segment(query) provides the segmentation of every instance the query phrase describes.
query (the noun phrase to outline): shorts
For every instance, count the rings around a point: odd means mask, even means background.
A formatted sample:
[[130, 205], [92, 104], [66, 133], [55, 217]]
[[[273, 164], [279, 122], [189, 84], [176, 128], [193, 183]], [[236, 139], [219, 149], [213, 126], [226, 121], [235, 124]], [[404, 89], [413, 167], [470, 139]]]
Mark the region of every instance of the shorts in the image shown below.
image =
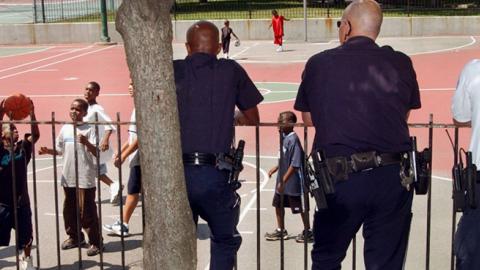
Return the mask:
[[101, 164], [100, 163], [99, 169], [100, 173], [99, 174], [100, 176], [108, 174], [107, 173], [107, 167], [105, 163]]
[[135, 166], [131, 168], [130, 169], [130, 173], [128, 183], [128, 191], [127, 191], [129, 195], [142, 193], [141, 192], [142, 187], [141, 180], [141, 171], [140, 166]]
[[[301, 196], [294, 196], [284, 195], [284, 199], [283, 204], [284, 202], [284, 208], [291, 208], [292, 213], [295, 214], [301, 213], [303, 212], [302, 205], [302, 201]], [[280, 194], [276, 193], [275, 194], [273, 198], [272, 205], [276, 208], [280, 208], [281, 206], [281, 198]]]
[[[18, 222], [19, 230], [18, 228], [19, 244], [18, 242], [19, 249], [23, 249], [32, 242], [33, 238], [33, 233], [32, 224], [31, 217], [32, 219], [32, 214], [30, 206], [23, 206], [18, 209], [17, 213], [18, 217]], [[13, 207], [9, 207], [0, 205], [0, 246], [9, 246], [10, 242], [11, 230], [15, 228], [15, 224], [14, 217]]]
[[231, 39], [226, 39], [222, 40], [222, 45], [223, 53], [227, 53], [229, 52], [230, 40]]
[[279, 45], [281, 46], [283, 43], [283, 36], [275, 36], [274, 39], [274, 44]]

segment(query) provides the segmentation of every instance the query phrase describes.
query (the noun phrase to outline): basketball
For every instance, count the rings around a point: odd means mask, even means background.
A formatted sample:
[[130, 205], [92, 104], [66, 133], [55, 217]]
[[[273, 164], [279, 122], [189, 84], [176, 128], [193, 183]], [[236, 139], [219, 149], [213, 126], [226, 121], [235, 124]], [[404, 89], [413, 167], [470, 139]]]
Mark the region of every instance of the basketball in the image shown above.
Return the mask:
[[11, 95], [4, 100], [4, 104], [3, 105], [5, 112], [5, 114], [9, 117], [11, 116], [12, 120], [22, 120], [29, 116], [32, 110], [32, 103], [30, 99], [24, 95], [20, 93], [16, 93], [12, 95]]
[[236, 40], [234, 44], [235, 47], [239, 47], [241, 45], [240, 40]]

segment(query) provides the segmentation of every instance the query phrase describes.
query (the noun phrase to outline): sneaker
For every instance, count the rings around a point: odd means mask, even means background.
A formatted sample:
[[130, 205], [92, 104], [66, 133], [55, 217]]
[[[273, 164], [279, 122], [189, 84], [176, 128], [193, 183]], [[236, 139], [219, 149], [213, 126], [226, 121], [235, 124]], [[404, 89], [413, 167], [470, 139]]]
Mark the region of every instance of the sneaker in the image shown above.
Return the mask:
[[[99, 254], [100, 254], [101, 249], [97, 246], [95, 245], [91, 245], [87, 251], [87, 255], [90, 256], [95, 256]], [[102, 252], [104, 249], [103, 247]]]
[[123, 236], [127, 236], [129, 235], [129, 231], [128, 224], [121, 224], [121, 223], [118, 219], [116, 222], [111, 225], [106, 225], [108, 224], [103, 225], [103, 229], [110, 233], [120, 236], [122, 235], [122, 230], [123, 232]]
[[110, 203], [113, 204], [118, 204], [120, 196], [120, 187], [118, 182], [113, 182], [110, 186], [110, 196], [111, 194]]
[[[61, 248], [62, 250], [66, 250], [78, 247], [78, 242], [77, 240], [72, 238], [69, 238], [63, 242], [61, 246]], [[81, 240], [80, 245], [81, 246], [85, 245], [85, 239]]]
[[276, 50], [276, 52], [282, 52], [283, 50], [283, 46], [278, 46]]
[[[298, 234], [296, 238], [295, 239], [297, 243], [304, 243], [305, 241], [305, 234], [304, 236], [305, 231], [301, 232], [303, 233]], [[313, 234], [312, 230], [308, 230], [306, 234], [307, 243], [312, 243], [314, 240]]]
[[283, 235], [283, 239], [286, 240], [288, 239], [288, 234], [287, 230], [283, 230], [283, 234], [281, 231], [281, 229], [277, 228], [274, 232], [270, 233], [266, 233], [265, 235], [265, 239], [268, 241], [275, 241], [280, 240]]
[[33, 260], [31, 256], [27, 256], [29, 257], [24, 257], [20, 260], [19, 265], [19, 269], [22, 270], [36, 270], [36, 267], [33, 266]]

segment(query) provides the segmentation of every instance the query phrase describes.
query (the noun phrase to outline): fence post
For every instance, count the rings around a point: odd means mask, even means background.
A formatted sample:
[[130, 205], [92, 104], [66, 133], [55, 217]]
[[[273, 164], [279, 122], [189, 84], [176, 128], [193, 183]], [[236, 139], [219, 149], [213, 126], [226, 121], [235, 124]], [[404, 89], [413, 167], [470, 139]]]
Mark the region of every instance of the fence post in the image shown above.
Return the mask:
[[108, 35], [108, 25], [107, 21], [108, 21], [106, 4], [106, 0], [102, 0], [100, 1], [101, 7], [101, 13], [102, 29], [102, 33], [101, 40], [105, 42], [110, 42], [110, 38]]
[[304, 26], [304, 41], [306, 42], [308, 41], [307, 32], [307, 0], [303, 0], [303, 4]]
[[45, 13], [45, 5], [44, 0], [41, 0], [42, 16], [42, 22], [44, 23], [46, 22]]

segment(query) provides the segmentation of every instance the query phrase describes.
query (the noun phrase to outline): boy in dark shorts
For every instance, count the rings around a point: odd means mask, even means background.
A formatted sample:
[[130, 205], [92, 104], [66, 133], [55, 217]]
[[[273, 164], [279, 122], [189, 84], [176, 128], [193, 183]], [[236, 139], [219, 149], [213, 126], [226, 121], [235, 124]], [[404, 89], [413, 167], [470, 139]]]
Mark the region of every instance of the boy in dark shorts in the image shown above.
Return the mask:
[[233, 31], [233, 29], [229, 27], [229, 21], [225, 19], [224, 26], [221, 30], [222, 36], [221, 35], [222, 48], [224, 56], [224, 57], [228, 59], [229, 57], [229, 49], [231, 37], [232, 34], [237, 40], [237, 42], [239, 42], [239, 38], [237, 37]]
[[[302, 204], [303, 186], [302, 170], [304, 162], [304, 152], [298, 137], [293, 130], [293, 126], [282, 126], [278, 128], [283, 138], [283, 144], [282, 148], [283, 154], [279, 160], [279, 165], [272, 168], [268, 174], [270, 178], [278, 170], [275, 193], [272, 204], [276, 208], [277, 229], [271, 233], [265, 233], [265, 239], [271, 241], [280, 240], [281, 238], [288, 239], [288, 231], [284, 229], [283, 218], [283, 210], [281, 207], [281, 193], [284, 198], [284, 208], [291, 208], [293, 214], [301, 214], [302, 219], [307, 236], [307, 242], [313, 242], [313, 234], [310, 228], [307, 215], [303, 210]], [[278, 120], [278, 124], [294, 124], [297, 120], [295, 114], [290, 111], [280, 113]], [[296, 242], [304, 242], [304, 231], [296, 237]]]
[[[29, 270], [34, 269], [32, 259], [30, 255], [33, 239], [33, 233], [31, 216], [32, 216], [28, 191], [27, 178], [27, 167], [32, 155], [32, 146], [40, 137], [39, 129], [37, 124], [32, 124], [32, 134], [25, 134], [23, 140], [19, 140], [19, 136], [18, 131], [15, 125], [1, 123], [1, 130], [0, 153], [0, 246], [8, 246], [10, 242], [11, 230], [15, 229], [14, 198], [12, 187], [12, 180], [11, 144], [13, 137], [13, 150], [15, 154], [15, 172], [17, 211], [18, 237], [18, 248], [24, 252], [19, 264], [21, 270], [25, 269]], [[4, 118], [3, 100], [0, 104], [0, 123]], [[32, 102], [32, 110], [31, 121], [36, 121]]]

